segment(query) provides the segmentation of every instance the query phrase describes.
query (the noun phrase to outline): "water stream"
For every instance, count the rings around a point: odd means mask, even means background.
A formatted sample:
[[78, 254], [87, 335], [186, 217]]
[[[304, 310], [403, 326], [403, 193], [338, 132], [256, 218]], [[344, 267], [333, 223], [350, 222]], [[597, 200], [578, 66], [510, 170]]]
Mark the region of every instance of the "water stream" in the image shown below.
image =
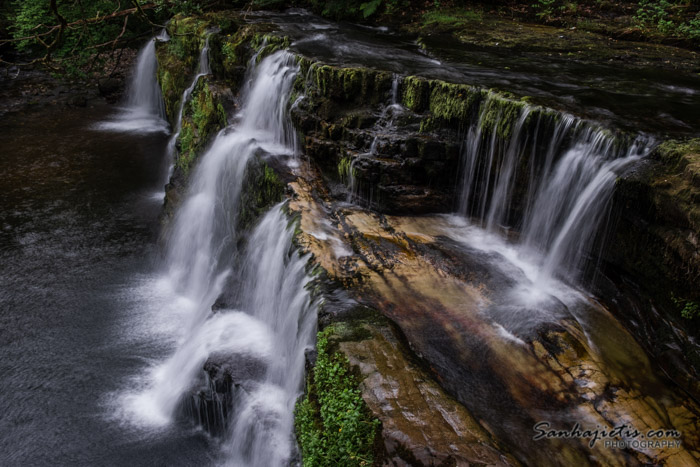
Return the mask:
[[[249, 362], [260, 369], [233, 401], [234, 421], [230, 429], [231, 443], [225, 443], [226, 457], [232, 465], [284, 465], [293, 452], [293, 406], [302, 388], [305, 349], [312, 344], [316, 315], [304, 286], [307, 280], [304, 269], [305, 261], [293, 253], [287, 221], [279, 205], [269, 211], [248, 238], [244, 250], [238, 248], [242, 233], [236, 229], [242, 187], [248, 163], [257, 155], [266, 154], [277, 157], [294, 156], [296, 149], [296, 138], [287, 114], [287, 101], [298, 69], [293, 55], [279, 52], [256, 63], [256, 56], [251, 60], [240, 112], [233, 119], [233, 124], [219, 133], [193, 173], [186, 197], [173, 219], [167, 244], [162, 282], [167, 290], [165, 302], [153, 311], [171, 324], [172, 354], [136, 379], [138, 390], [122, 395], [126, 416], [145, 426], [166, 427], [176, 419], [183, 400], [200, 380], [204, 362], [211, 356]], [[212, 313], [212, 307], [230, 281], [239, 284], [230, 303]]]
[[476, 219], [488, 231], [516, 230], [525, 255], [542, 254], [540, 261], [542, 281], [557, 276], [575, 282], [580, 276], [591, 248], [601, 229], [601, 222], [607, 216], [616, 178], [652, 150], [655, 140], [642, 134], [632, 139], [616, 135], [591, 123], [565, 114], [556, 119], [540, 115], [532, 122], [531, 108], [526, 105], [520, 113], [509, 137], [505, 140], [499, 136], [502, 114], [492, 122], [486, 123], [489, 106], [486, 102], [478, 119], [470, 126], [463, 146], [458, 213]]
[[109, 131], [115, 131], [141, 133], [162, 132], [167, 133], [169, 129], [166, 116], [161, 90], [156, 77], [158, 64], [156, 54], [156, 41], [168, 41], [167, 31], [163, 30], [160, 34], [147, 42], [139, 52], [134, 70], [127, 86], [125, 94], [126, 98], [117, 114], [93, 126], [94, 128]]
[[[205, 38], [205, 43], [200, 52], [197, 71], [189, 87], [184, 90], [181, 98], [175, 122], [175, 127], [168, 142], [166, 153], [167, 170], [164, 170], [163, 185], [167, 183], [172, 175], [174, 167], [174, 161], [177, 141], [180, 135], [182, 127], [182, 118], [185, 107], [189, 102], [191, 95], [198, 83], [199, 79], [211, 73], [209, 62], [209, 47], [210, 33]], [[163, 191], [162, 196], [166, 195]]]

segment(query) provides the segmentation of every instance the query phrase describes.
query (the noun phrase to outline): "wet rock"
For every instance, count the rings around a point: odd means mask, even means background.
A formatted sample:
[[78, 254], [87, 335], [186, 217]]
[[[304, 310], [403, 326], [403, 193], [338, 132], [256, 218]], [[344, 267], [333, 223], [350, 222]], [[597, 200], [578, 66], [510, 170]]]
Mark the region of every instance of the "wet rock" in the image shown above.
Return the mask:
[[235, 354], [214, 354], [207, 359], [203, 368], [205, 373], [204, 383], [182, 400], [181, 409], [183, 416], [213, 435], [222, 436], [226, 431], [231, 419], [237, 392], [242, 391], [251, 391], [264, 375], [267, 367], [265, 362], [247, 355]]
[[87, 97], [83, 95], [76, 95], [69, 98], [68, 103], [69, 105], [77, 107], [85, 107], [87, 104]]
[[101, 95], [111, 102], [115, 102], [121, 94], [123, 90], [124, 84], [122, 80], [115, 78], [109, 77], [98, 80], [98, 88]]
[[[306, 180], [292, 184], [297, 196], [290, 204], [291, 211], [301, 215], [298, 244], [335, 280], [343, 284], [359, 302], [376, 309], [397, 324], [409, 347], [443, 390], [455, 398], [492, 438], [498, 440], [499, 452], [507, 452], [520, 462], [588, 465], [598, 463], [635, 465], [654, 462], [682, 465], [696, 458], [698, 441], [694, 422], [699, 409], [692, 399], [679, 394], [656, 375], [657, 370], [630, 334], [598, 303], [574, 295], [565, 302], [554, 297], [537, 299], [536, 306], [521, 305], [522, 299], [511, 302], [514, 292], [513, 281], [499, 278], [503, 262], [495, 255], [470, 258], [470, 250], [440, 239], [451, 236], [447, 218], [382, 216], [346, 206], [330, 212], [338, 227], [337, 236], [328, 235], [322, 240], [311, 235], [330, 213], [310, 191], [316, 182]], [[668, 424], [683, 432], [683, 448], [658, 448], [642, 451], [631, 449], [613, 450], [578, 439], [550, 439], [534, 442], [532, 428], [540, 420], [549, 420], [567, 428], [576, 422], [611, 427], [627, 423], [642, 431]], [[351, 350], [364, 355], [353, 359], [359, 367], [375, 358], [365, 354], [370, 345], [364, 342]], [[336, 242], [343, 242], [354, 252], [340, 264]], [[483, 265], [471, 271], [453, 266], [458, 263]], [[388, 369], [376, 370], [386, 380], [392, 377]], [[380, 402], [389, 391], [378, 390]]]
[[247, 355], [237, 354], [214, 354], [208, 358], [204, 366], [204, 370], [209, 376], [215, 387], [217, 392], [224, 393], [229, 392], [233, 386], [238, 386], [246, 388], [263, 377], [268, 365], [263, 361]]
[[382, 466], [410, 465], [414, 466], [449, 465], [518, 465], [517, 461], [503, 452], [494, 439], [467, 410], [453, 399], [418, 365], [411, 360], [409, 352], [389, 324], [376, 318], [372, 320], [351, 324], [364, 330], [361, 339], [353, 338], [358, 332], [350, 336], [338, 335], [339, 348], [358, 369], [362, 377], [361, 389], [363, 397], [372, 412], [382, 423], [381, 435], [383, 446]]

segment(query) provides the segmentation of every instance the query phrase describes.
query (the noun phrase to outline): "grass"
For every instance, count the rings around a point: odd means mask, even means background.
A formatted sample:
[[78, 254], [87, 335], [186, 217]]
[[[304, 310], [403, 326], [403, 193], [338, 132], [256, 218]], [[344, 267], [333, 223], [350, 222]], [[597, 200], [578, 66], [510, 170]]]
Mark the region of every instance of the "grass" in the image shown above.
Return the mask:
[[451, 10], [432, 10], [425, 13], [422, 18], [424, 27], [432, 26], [449, 27], [449, 28], [453, 27], [457, 28], [465, 26], [472, 22], [479, 22], [483, 20], [483, 12], [477, 10], [457, 9]]

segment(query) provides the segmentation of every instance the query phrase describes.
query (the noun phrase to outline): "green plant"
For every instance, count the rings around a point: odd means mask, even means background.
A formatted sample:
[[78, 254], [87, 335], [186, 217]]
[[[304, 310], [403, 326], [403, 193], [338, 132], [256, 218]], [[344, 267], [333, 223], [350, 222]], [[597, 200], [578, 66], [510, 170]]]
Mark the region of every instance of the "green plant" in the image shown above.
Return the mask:
[[679, 34], [693, 40], [700, 40], [700, 11], [695, 17], [686, 23], [681, 24], [677, 28]]
[[306, 396], [297, 404], [295, 415], [296, 430], [303, 457], [303, 467], [311, 467], [335, 465], [344, 466], [370, 466], [374, 461], [372, 447], [379, 424], [378, 420], [372, 418], [362, 398], [357, 378], [351, 373], [347, 358], [338, 352], [330, 353], [328, 337], [333, 331], [332, 326], [318, 334], [317, 350], [318, 354], [316, 364], [308, 380]]
[[438, 25], [457, 27], [462, 27], [467, 26], [468, 22], [473, 21], [479, 21], [483, 20], [483, 12], [476, 10], [445, 10], [435, 9], [425, 13], [422, 18], [425, 26]]
[[355, 177], [356, 173], [352, 166], [352, 157], [345, 157], [340, 160], [338, 167], [338, 173], [340, 178], [342, 182], [347, 184], [351, 177]]
[[376, 12], [378, 8], [381, 4], [383, 0], [371, 0], [368, 2], [362, 3], [359, 7], [359, 9], [362, 13], [364, 18], [371, 16], [375, 12]]
[[700, 316], [700, 303], [691, 301], [687, 301], [684, 307], [681, 311], [682, 316], [687, 319], [692, 319], [696, 318]]
[[700, 12], [695, 17], [686, 23], [681, 21], [678, 14], [672, 15], [673, 10], [682, 13], [683, 7], [665, 0], [640, 0], [638, 9], [633, 19], [635, 23], [641, 27], [653, 28], [664, 34], [681, 36], [696, 40], [700, 38]]
[[664, 23], [668, 22], [670, 3], [666, 0], [640, 0], [636, 14], [633, 18], [634, 21], [641, 25], [648, 26], [656, 26], [660, 23]]
[[691, 320], [700, 317], [700, 303], [695, 301], [679, 298], [672, 294], [671, 299], [676, 306], [680, 309], [680, 313], [683, 318]]
[[367, 18], [381, 11], [391, 12], [397, 10], [400, 4], [405, 3], [398, 0], [371, 0], [367, 1], [355, 0], [311, 0], [310, 2], [316, 11], [320, 11], [323, 16], [329, 17], [337, 20], [346, 19], [359, 19], [359, 17]]
[[537, 3], [531, 5], [533, 9], [539, 10], [535, 15], [539, 18], [548, 18], [553, 16], [555, 8], [556, 0], [537, 0]]

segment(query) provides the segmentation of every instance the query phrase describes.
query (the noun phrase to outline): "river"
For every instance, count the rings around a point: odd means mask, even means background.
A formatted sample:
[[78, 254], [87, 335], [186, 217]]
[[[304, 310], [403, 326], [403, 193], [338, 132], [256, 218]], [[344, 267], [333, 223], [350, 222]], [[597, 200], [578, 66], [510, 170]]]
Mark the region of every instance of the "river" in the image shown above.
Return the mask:
[[1, 234], [0, 239], [0, 302], [2, 306], [0, 330], [0, 387], [3, 395], [0, 412], [0, 463], [4, 465], [193, 465], [211, 453], [210, 441], [200, 431], [180, 426], [152, 435], [122, 424], [115, 415], [114, 396], [131, 383], [129, 378], [162, 352], [162, 345], [143, 333], [144, 294], [148, 294], [157, 246], [161, 200], [152, 195], [156, 192], [167, 136], [157, 133], [139, 135], [97, 132], [89, 127], [115, 111], [109, 105], [97, 104], [91, 107], [62, 109], [60, 114], [44, 107], [0, 120], [0, 138], [5, 152], [0, 163]]

